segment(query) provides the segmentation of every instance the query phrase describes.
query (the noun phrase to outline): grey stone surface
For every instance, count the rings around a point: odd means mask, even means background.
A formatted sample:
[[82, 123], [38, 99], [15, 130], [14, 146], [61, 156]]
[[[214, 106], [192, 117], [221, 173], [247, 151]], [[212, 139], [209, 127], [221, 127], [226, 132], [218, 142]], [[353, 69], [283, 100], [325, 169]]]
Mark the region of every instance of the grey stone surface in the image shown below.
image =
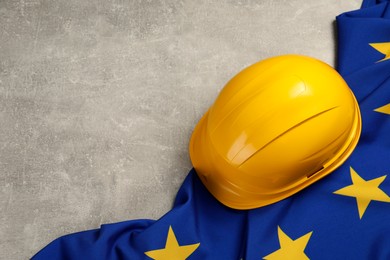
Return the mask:
[[338, 0], [316, 1], [299, 0], [225, 1], [199, 0], [154, 1], [92, 0], [0, 0], [0, 250], [2, 259], [26, 259], [56, 237], [81, 230], [96, 228], [102, 224], [138, 218], [158, 218], [170, 209], [175, 194], [191, 166], [187, 150], [191, 132], [197, 121], [212, 103], [218, 92], [231, 77], [245, 67], [259, 60], [279, 54], [298, 53], [316, 57], [333, 65], [335, 49], [333, 26], [334, 17], [342, 12], [358, 8], [362, 0]]

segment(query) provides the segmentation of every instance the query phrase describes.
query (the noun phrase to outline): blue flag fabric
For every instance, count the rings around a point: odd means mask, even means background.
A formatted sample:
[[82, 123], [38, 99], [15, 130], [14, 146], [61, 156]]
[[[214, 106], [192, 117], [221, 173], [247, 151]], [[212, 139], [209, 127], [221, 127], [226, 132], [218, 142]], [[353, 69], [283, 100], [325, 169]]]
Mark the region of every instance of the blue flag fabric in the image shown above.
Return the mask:
[[390, 259], [390, 177], [385, 176], [390, 172], [390, 1], [365, 0], [360, 10], [345, 13], [337, 17], [339, 39], [338, 44], [338, 69], [357, 97], [361, 110], [363, 125], [362, 134], [358, 145], [350, 158], [337, 170], [329, 176], [291, 197], [269, 206], [247, 211], [233, 210], [222, 205], [209, 194], [193, 170], [188, 175], [178, 193], [172, 210], [158, 220], [134, 220], [114, 224], [102, 225], [100, 229], [81, 232], [58, 238], [35, 255], [33, 259], [200, 259], [329, 259]]

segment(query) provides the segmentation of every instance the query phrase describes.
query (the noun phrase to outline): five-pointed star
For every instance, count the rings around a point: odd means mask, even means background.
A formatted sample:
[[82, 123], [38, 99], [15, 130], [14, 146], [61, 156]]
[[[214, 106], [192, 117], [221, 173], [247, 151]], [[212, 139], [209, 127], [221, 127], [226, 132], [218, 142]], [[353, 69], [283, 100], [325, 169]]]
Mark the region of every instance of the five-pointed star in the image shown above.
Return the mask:
[[289, 259], [300, 260], [304, 260], [309, 259], [304, 252], [304, 250], [313, 232], [310, 232], [295, 240], [293, 240], [284, 233], [278, 225], [278, 234], [280, 245], [280, 249], [264, 257], [263, 259], [270, 260], [284, 260]]
[[385, 105], [374, 110], [374, 111], [382, 113], [389, 114], [390, 116], [390, 103], [386, 105]]
[[356, 173], [352, 167], [350, 167], [350, 171], [351, 177], [353, 184], [340, 189], [334, 192], [336, 194], [353, 197], [356, 197], [360, 219], [361, 219], [367, 208], [370, 202], [373, 200], [384, 202], [390, 202], [390, 197], [378, 187], [385, 179], [386, 175], [367, 181], [362, 178]]
[[145, 252], [146, 255], [155, 260], [184, 260], [189, 256], [197, 249], [200, 244], [200, 243], [188, 245], [180, 246], [173, 231], [171, 226], [170, 225], [167, 238], [165, 248], [161, 249], [153, 250]]
[[370, 43], [369, 45], [375, 49], [379, 52], [385, 55], [385, 57], [381, 60], [377, 61], [380, 62], [389, 59], [390, 59], [390, 42], [383, 42], [381, 43]]

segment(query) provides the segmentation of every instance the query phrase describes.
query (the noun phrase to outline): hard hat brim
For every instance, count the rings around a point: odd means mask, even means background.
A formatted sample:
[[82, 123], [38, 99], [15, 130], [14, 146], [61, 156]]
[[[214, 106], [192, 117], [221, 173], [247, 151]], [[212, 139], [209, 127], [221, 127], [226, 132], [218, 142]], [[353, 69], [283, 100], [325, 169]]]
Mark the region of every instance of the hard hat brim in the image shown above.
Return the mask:
[[201, 181], [215, 198], [223, 204], [231, 208], [238, 209], [251, 209], [261, 207], [277, 202], [294, 194], [322, 178], [328, 175], [344, 163], [354, 150], [358, 142], [361, 132], [361, 119], [359, 107], [357, 102], [352, 92], [355, 105], [355, 115], [352, 127], [349, 135], [346, 141], [334, 156], [324, 166], [321, 170], [307, 176], [307, 180], [292, 187], [287, 190], [280, 191], [273, 194], [258, 194], [257, 198], [253, 200], [253, 193], [246, 197], [245, 190], [224, 180], [218, 172], [215, 160], [218, 160], [218, 163], [224, 163], [225, 159], [221, 156], [218, 158], [214, 158], [209, 155], [214, 154], [208, 150], [213, 148], [209, 139], [208, 141], [206, 132], [208, 116], [210, 111], [206, 112], [199, 122], [196, 126], [191, 137], [189, 148], [190, 157], [193, 165]]

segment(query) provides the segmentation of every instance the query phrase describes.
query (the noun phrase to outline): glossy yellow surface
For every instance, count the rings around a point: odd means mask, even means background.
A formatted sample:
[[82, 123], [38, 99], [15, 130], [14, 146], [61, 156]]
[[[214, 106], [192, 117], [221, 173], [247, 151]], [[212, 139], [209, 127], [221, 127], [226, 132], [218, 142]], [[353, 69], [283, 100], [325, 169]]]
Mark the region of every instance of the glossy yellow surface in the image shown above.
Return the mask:
[[243, 70], [227, 83], [213, 105], [196, 126], [190, 141], [190, 155], [194, 168], [209, 191], [222, 203], [232, 208], [241, 209], [250, 209], [274, 203], [295, 193], [332, 172], [348, 158], [357, 144], [361, 129], [361, 122], [359, 108], [354, 95], [340, 75], [328, 65], [315, 59], [298, 55], [286, 55], [268, 59], [255, 64]]

